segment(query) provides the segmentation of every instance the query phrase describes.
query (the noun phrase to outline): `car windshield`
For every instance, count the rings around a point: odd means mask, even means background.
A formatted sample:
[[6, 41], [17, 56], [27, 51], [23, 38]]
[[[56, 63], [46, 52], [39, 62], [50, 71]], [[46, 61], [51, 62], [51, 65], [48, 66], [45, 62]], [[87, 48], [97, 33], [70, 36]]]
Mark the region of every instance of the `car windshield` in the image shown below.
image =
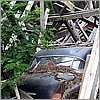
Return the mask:
[[53, 63], [57, 66], [61, 65], [65, 66], [69, 66], [75, 69], [79, 69], [79, 66], [82, 70], [83, 66], [83, 63], [85, 63], [81, 60], [75, 57], [68, 57], [64, 56], [58, 57], [51, 56], [49, 57], [41, 57], [35, 58], [35, 61], [34, 59], [33, 64], [37, 64], [40, 60], [40, 64], [44, 64], [48, 65], [49, 62], [52, 62]]

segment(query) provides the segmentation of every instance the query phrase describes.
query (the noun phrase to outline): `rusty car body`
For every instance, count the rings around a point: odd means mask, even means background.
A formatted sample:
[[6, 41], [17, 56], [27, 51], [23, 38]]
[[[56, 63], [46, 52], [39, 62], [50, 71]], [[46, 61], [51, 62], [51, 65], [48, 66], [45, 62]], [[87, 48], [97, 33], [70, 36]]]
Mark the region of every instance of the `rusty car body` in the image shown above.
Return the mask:
[[[72, 47], [70, 48], [61, 48], [50, 50], [41, 50], [35, 54], [35, 59], [31, 62], [31, 66], [29, 70], [30, 74], [24, 76], [24, 84], [20, 86], [20, 90], [21, 89], [24, 91], [32, 93], [34, 93], [37, 95], [31, 96], [35, 99], [51, 99], [58, 98], [56, 99], [66, 98], [64, 99], [72, 98], [76, 99], [77, 98], [80, 86], [82, 78], [82, 74], [84, 73], [80, 71], [84, 69], [84, 67], [87, 55], [91, 53], [92, 47]], [[73, 93], [77, 95], [72, 96]], [[68, 94], [71, 92], [70, 97]]]

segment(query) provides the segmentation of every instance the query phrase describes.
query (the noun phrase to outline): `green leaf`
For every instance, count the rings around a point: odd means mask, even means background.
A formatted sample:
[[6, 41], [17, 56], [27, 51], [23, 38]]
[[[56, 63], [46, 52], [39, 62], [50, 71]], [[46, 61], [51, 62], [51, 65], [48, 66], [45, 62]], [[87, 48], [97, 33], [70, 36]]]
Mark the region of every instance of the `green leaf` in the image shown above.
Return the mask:
[[9, 62], [10, 62], [10, 63], [14, 61], [15, 60], [10, 59], [12, 60], [7, 61]]

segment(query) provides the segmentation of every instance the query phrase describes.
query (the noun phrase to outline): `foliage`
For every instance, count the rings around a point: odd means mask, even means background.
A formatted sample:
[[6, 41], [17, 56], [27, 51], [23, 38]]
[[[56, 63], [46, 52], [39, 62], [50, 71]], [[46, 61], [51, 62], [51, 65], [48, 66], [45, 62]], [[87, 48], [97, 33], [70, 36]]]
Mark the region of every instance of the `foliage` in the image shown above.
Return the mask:
[[[16, 4], [11, 8], [10, 2], [8, 1], [3, 1], [1, 2], [1, 6], [3, 9], [1, 10], [2, 14], [1, 17], [6, 19], [1, 21], [1, 39], [2, 39], [1, 43], [2, 46], [1, 51], [2, 49], [1, 55], [2, 71], [1, 76], [2, 74], [2, 80], [6, 79], [7, 81], [5, 82], [1, 85], [2, 89], [8, 86], [12, 89], [15, 85], [16, 83], [20, 85], [19, 83], [23, 83], [19, 80], [21, 75], [28, 73], [29, 63], [34, 57], [34, 53], [36, 52], [37, 47], [41, 47], [41, 45], [49, 49], [49, 44], [52, 43], [52, 39], [54, 35], [53, 33], [54, 29], [53, 28], [49, 28], [46, 30], [41, 30], [39, 25], [36, 24], [35, 26], [30, 29], [34, 31], [31, 33], [27, 33], [24, 31], [22, 31], [22, 28], [24, 28], [28, 26], [23, 26], [23, 24], [19, 25], [19, 23], [23, 23], [23, 21], [26, 25], [28, 23], [35, 22], [33, 21], [39, 22], [40, 18], [39, 19], [40, 13], [40, 8], [35, 9], [37, 10], [31, 11], [26, 11], [24, 16], [20, 18], [16, 18], [15, 19], [14, 14], [22, 14], [23, 10], [27, 4], [23, 2], [22, 3], [18, 3]], [[5, 49], [8, 44], [9, 44], [8, 50], [7, 48], [5, 51]], [[17, 37], [15, 41], [14, 38], [13, 35]], [[40, 43], [38, 43], [38, 41], [40, 38]], [[41, 32], [41, 37], [39, 36]], [[16, 11], [20, 10], [19, 11], [19, 12]], [[6, 17], [7, 15], [7, 19]], [[28, 40], [27, 38], [28, 36]]]
[[46, 8], [50, 9], [50, 13], [55, 13], [54, 9], [52, 5], [52, 1], [45, 1], [44, 4], [45, 8]]

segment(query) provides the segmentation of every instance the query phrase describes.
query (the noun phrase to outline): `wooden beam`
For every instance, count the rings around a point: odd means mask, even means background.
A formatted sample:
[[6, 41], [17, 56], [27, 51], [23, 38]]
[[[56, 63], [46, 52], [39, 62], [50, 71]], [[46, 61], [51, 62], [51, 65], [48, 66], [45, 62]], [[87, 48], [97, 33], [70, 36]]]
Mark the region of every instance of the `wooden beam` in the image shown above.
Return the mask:
[[95, 79], [91, 93], [90, 98], [91, 99], [96, 99], [97, 94], [99, 87], [99, 64], [98, 66], [98, 70], [97, 70]]
[[[26, 11], [30, 11], [34, 3], [34, 1], [29, 1], [21, 17], [21, 18], [25, 16], [29, 16], [25, 14]], [[22, 30], [27, 30], [25, 26], [25, 23], [22, 21], [17, 23], [21, 26], [22, 24], [22, 27], [23, 25]], [[25, 36], [28, 41], [29, 37], [26, 35], [29, 33], [26, 32]], [[17, 14], [16, 17], [19, 18], [20, 16], [20, 14]]]
[[93, 96], [96, 85], [98, 80], [99, 66], [99, 29], [98, 27], [97, 31], [93, 46], [93, 49], [92, 50], [90, 59], [85, 73], [83, 74], [85, 74], [83, 80], [83, 84], [82, 82], [81, 89], [80, 90], [78, 99], [94, 99], [94, 96]]
[[88, 42], [93, 42], [96, 35], [97, 28], [94, 27], [90, 35], [89, 34]]
[[17, 98], [17, 99], [21, 99], [18, 89], [17, 84], [14, 88], [15, 94]]
[[24, 91], [20, 89], [18, 90], [20, 90], [21, 98], [22, 99], [33, 99], [29, 94]]
[[[64, 8], [64, 6], [57, 3], [52, 4], [56, 7], [54, 8], [58, 8], [55, 6], [57, 6], [62, 9]], [[67, 8], [65, 8], [65, 10], [70, 12], [71, 10]]]
[[71, 28], [68, 22], [69, 21], [64, 21], [64, 23], [67, 27], [68, 30], [73, 38], [74, 41], [77, 42], [79, 40], [75, 34], [75, 33]]
[[[84, 79], [87, 68], [91, 55], [92, 54], [88, 54], [86, 58], [86, 62], [85, 63], [83, 75], [81, 84], [83, 84], [83, 79]], [[82, 88], [83, 87], [80, 87], [80, 91]]]
[[74, 9], [75, 4], [74, 6], [70, 1], [65, 1], [67, 0], [63, 1], [60, 2], [62, 2], [67, 6], [73, 11]]
[[71, 22], [72, 28], [75, 34], [79, 40], [80, 41], [81, 41], [80, 37], [78, 33], [78, 30], [76, 28], [76, 23], [75, 23], [71, 20], [69, 20], [70, 24]]
[[[93, 25], [94, 27], [98, 28], [98, 25], [95, 23], [94, 23], [91, 21], [85, 18], [80, 18], [81, 20], [87, 23], [89, 23]], [[95, 17], [96, 17], [96, 16], [95, 15]]]
[[89, 8], [92, 9], [93, 9], [93, 6], [92, 1], [89, 1]]
[[[45, 25], [44, 12], [44, 1], [40, 1], [40, 22], [41, 30], [45, 29]], [[36, 51], [37, 52], [41, 50], [40, 48], [37, 48]], [[40, 39], [38, 39], [38, 45], [40, 43]], [[41, 37], [42, 36], [41, 31], [39, 37]]]
[[84, 35], [87, 40], [88, 40], [88, 36], [81, 25], [80, 26], [79, 21], [77, 24], [79, 28]]
[[41, 29], [44, 29], [45, 25], [44, 14], [44, 1], [40, 1], [40, 14], [41, 12], [40, 17], [40, 21]]
[[[92, 43], [86, 42], [88, 43], [84, 42], [86, 43], [77, 44], [79, 43], [69, 43], [57, 44], [52, 44], [48, 46], [51, 47], [67, 47], [68, 45], [68, 47], [73, 45], [74, 46], [81, 46], [79, 47], [88, 46], [92, 46], [94, 44]], [[41, 47], [42, 47], [42, 46], [41, 45]]]
[[34, 1], [29, 1], [21, 17], [25, 16], [26, 14], [25, 13], [27, 10], [30, 11], [34, 3]]
[[[27, 10], [30, 11], [34, 3], [34, 1], [29, 1], [21, 17], [21, 18], [28, 15], [25, 14], [25, 13]], [[25, 24], [22, 20], [22, 22], [19, 22], [20, 27], [21, 25], [25, 26]], [[22, 27], [22, 30], [26, 30], [26, 27]], [[19, 15], [19, 17], [20, 17], [20, 16]]]
[[[95, 92], [93, 96], [94, 96], [95, 100], [97, 97], [99, 86], [99, 78], [98, 79], [97, 84], [95, 88]], [[99, 74], [98, 76], [99, 77]]]
[[48, 14], [50, 10], [51, 9], [46, 8], [44, 17], [45, 19], [45, 23], [44, 28], [46, 29], [47, 22], [48, 20], [48, 15], [50, 14]]
[[72, 13], [68, 13], [65, 15], [57, 16], [53, 16], [49, 17], [49, 21], [54, 21], [60, 18], [62, 18], [66, 20], [70, 20], [75, 19], [87, 17], [99, 15], [99, 9], [95, 9], [93, 10], [80, 11], [77, 11]]

